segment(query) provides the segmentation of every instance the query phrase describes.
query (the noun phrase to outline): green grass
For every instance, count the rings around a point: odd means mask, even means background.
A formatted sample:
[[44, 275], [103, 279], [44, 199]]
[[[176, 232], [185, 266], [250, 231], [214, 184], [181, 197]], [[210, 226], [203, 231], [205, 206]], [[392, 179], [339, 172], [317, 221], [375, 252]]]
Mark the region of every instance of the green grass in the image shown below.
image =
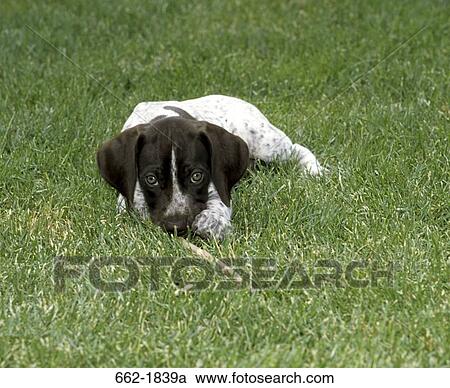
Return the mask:
[[[449, 142], [449, 10], [447, 1], [220, 1], [25, 1], [1, 0], [0, 13], [0, 366], [242, 366], [327, 367], [398, 366], [449, 366]], [[254, 103], [294, 140], [311, 148], [331, 172], [321, 180], [304, 177], [291, 163], [264, 167], [246, 177], [234, 193], [234, 234], [220, 245], [208, 241], [199, 244], [217, 257], [271, 257], [285, 265], [299, 260], [310, 273], [318, 260], [337, 260], [344, 266], [352, 260], [363, 260], [382, 268], [395, 261], [394, 283], [363, 288], [326, 286], [296, 290], [176, 292], [176, 287], [164, 276], [160, 292], [149, 292], [145, 280], [127, 293], [103, 293], [92, 288], [86, 273], [62, 292], [54, 290], [53, 263], [55, 255], [184, 257], [190, 255], [180, 243], [157, 228], [128, 215], [115, 215], [115, 193], [100, 179], [94, 159], [97, 146], [118, 132], [135, 105], [141, 101], [191, 98], [214, 93], [232, 95]], [[28, 24], [114, 93], [110, 94], [27, 28]], [[369, 70], [421, 27], [427, 27], [342, 94], [351, 81]]]

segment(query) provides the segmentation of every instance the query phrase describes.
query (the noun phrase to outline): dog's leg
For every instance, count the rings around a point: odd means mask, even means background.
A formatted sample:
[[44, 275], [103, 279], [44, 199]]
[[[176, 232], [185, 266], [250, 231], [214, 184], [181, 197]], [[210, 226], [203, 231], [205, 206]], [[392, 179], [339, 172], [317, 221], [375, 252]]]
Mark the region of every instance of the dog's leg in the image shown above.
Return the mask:
[[298, 144], [293, 143], [286, 134], [268, 122], [267, 124], [270, 130], [262, 133], [259, 138], [252, 139], [248, 142], [252, 158], [260, 159], [266, 162], [270, 162], [276, 159], [284, 161], [292, 159], [296, 159], [300, 167], [313, 176], [319, 176], [325, 171], [312, 152], [307, 148]]
[[116, 209], [117, 209], [118, 214], [123, 213], [126, 211], [126, 199], [123, 195], [119, 194], [118, 196]]
[[307, 148], [298, 144], [292, 144], [291, 153], [290, 157], [296, 159], [299, 163], [302, 168], [304, 168], [307, 172], [313, 176], [320, 176], [324, 172], [324, 168], [320, 164], [313, 153]]
[[294, 144], [288, 136], [283, 131], [272, 124], [258, 108], [242, 100], [236, 102], [236, 98], [232, 100], [236, 107], [235, 112], [236, 119], [230, 123], [226, 121], [219, 124], [232, 133], [240, 137], [248, 144], [251, 159], [259, 159], [266, 162], [270, 162], [277, 159], [283, 161], [293, 159], [297, 161], [300, 167], [313, 176], [317, 176], [322, 174], [325, 170], [320, 165], [313, 153], [305, 147], [298, 144]]
[[231, 207], [227, 207], [222, 201], [213, 183], [210, 183], [208, 191], [208, 200], [206, 204], [206, 209], [199, 213], [196, 217], [192, 225], [194, 232], [204, 238], [215, 238], [222, 241], [226, 235], [230, 233], [232, 228], [231, 223], [231, 216], [232, 212]]

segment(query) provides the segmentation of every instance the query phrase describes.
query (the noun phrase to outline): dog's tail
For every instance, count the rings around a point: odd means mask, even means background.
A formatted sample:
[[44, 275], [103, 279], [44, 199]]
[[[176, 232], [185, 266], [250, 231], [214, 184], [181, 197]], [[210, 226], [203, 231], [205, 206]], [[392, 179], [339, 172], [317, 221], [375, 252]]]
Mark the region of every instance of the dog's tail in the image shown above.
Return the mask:
[[197, 120], [187, 112], [180, 108], [172, 106], [165, 106], [164, 109], [170, 110], [175, 112], [175, 113], [179, 114], [179, 116], [183, 118], [193, 120]]

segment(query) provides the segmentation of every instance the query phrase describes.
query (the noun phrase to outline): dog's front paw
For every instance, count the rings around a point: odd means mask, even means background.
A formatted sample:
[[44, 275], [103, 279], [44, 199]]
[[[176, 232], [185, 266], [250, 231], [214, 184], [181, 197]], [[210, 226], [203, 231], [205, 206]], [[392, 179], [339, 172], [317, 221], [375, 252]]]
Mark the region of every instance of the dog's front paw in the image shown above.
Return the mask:
[[209, 239], [214, 238], [220, 240], [222, 240], [231, 232], [232, 228], [229, 216], [221, 213], [214, 209], [206, 209], [199, 213], [196, 217], [192, 225], [194, 232], [198, 235], [203, 238]]

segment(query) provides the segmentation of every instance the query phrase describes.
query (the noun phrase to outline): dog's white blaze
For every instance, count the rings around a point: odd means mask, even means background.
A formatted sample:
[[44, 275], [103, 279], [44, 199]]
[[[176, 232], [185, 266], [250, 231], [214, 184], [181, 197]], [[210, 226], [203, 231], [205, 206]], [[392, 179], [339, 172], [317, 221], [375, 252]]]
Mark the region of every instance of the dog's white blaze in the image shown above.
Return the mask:
[[178, 172], [177, 173], [175, 152], [172, 147], [171, 160], [171, 168], [172, 190], [172, 194], [171, 201], [167, 207], [165, 212], [165, 216], [169, 216], [179, 214], [183, 214], [187, 212], [188, 206], [188, 199], [186, 195], [182, 193], [177, 180]]

